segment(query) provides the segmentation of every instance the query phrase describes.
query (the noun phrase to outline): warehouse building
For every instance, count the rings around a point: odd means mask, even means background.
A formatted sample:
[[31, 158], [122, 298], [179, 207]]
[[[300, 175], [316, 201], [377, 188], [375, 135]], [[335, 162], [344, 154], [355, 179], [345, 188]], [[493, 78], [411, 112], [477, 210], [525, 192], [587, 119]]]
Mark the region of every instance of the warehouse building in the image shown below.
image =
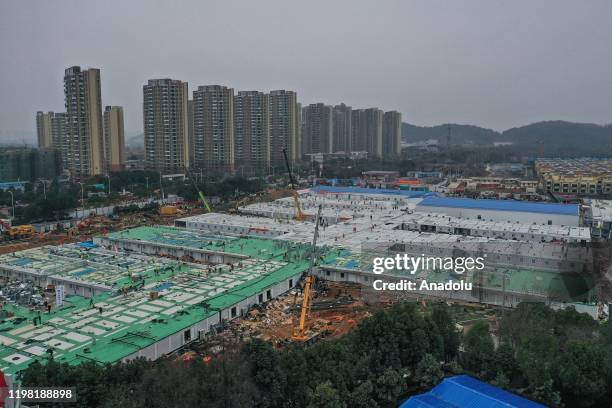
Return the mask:
[[603, 200], [594, 199], [590, 200], [585, 200], [586, 210], [586, 216], [585, 218], [586, 224], [590, 226], [592, 231], [593, 236], [605, 238], [609, 240], [612, 239], [612, 200]]
[[477, 220], [453, 217], [437, 213], [427, 214], [420, 211], [402, 218], [402, 229], [426, 232], [431, 232], [484, 237], [499, 239], [516, 240], [531, 242], [549, 242], [560, 241], [585, 244], [591, 241], [590, 231], [588, 227], [580, 227], [553, 225], [531, 224]]
[[486, 383], [466, 375], [458, 375], [445, 379], [439, 384], [428, 392], [413, 396], [400, 405], [400, 408], [436, 408], [463, 407], [522, 408], [545, 408], [545, 406]]
[[570, 204], [542, 203], [534, 203], [522, 201], [437, 197], [425, 197], [416, 207], [416, 211], [427, 213], [440, 213], [455, 217], [476, 220], [511, 222], [515, 223], [572, 226], [580, 226], [580, 214], [578, 205]]
[[[2, 308], [8, 317], [0, 321], [0, 370], [11, 377], [35, 361], [45, 362], [50, 348], [56, 361], [76, 364], [86, 361], [109, 363], [141, 357], [156, 359], [214, 331], [225, 322], [243, 315], [254, 305], [263, 303], [293, 288], [308, 265], [306, 249], [299, 245], [287, 246], [277, 242], [253, 238], [245, 239], [218, 235], [191, 247], [196, 251], [207, 250], [208, 265], [199, 265], [174, 259], [154, 258], [119, 249], [120, 239], [110, 241], [107, 249], [89, 245], [84, 247], [70, 245], [17, 252], [0, 258], [1, 270], [5, 277], [25, 279], [38, 276], [40, 285], [52, 283], [67, 288], [65, 298], [48, 313], [34, 312], [9, 300]], [[187, 234], [180, 243], [169, 231], [152, 229], [157, 233], [145, 230], [134, 233], [124, 240], [128, 245], [136, 237], [144, 243], [147, 237], [164, 243], [184, 244], [194, 236]], [[89, 285], [101, 285], [102, 293], [72, 295], [71, 283], [85, 289]], [[20, 272], [25, 275], [7, 275]]]

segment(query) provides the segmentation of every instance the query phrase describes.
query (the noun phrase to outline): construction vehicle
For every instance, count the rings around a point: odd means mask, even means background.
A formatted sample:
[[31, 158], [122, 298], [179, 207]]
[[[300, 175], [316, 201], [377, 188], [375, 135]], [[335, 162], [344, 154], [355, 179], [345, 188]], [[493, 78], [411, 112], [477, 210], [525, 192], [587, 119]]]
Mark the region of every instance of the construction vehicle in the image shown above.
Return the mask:
[[313, 270], [317, 256], [316, 246], [322, 209], [322, 205], [319, 205], [315, 221], [315, 227], [312, 244], [312, 251], [306, 278], [305, 279], [303, 291], [303, 299], [298, 324], [294, 327], [292, 339], [296, 341], [306, 341], [310, 338], [306, 335], [307, 326], [307, 321], [310, 311], [314, 280]]
[[8, 240], [21, 239], [30, 238], [35, 235], [35, 228], [31, 225], [26, 225], [12, 226], [11, 223], [4, 220], [0, 220], [0, 229], [2, 232], [3, 239]]
[[241, 199], [236, 203], [234, 207], [230, 208], [228, 211], [229, 214], [235, 214], [237, 213], [239, 208], [245, 205], [249, 202], [250, 198], [248, 196]]
[[290, 180], [290, 185], [294, 201], [295, 211], [296, 209], [295, 219], [299, 221], [303, 221], [307, 219], [307, 217], [302, 211], [301, 206], [299, 200], [299, 195], [296, 190], [296, 186], [292, 172], [289, 163], [286, 151], [286, 149], [283, 149], [283, 153], [285, 162], [289, 176]]
[[161, 216], [170, 216], [179, 215], [183, 213], [177, 206], [166, 205], [161, 207], [160, 208], [159, 212]]

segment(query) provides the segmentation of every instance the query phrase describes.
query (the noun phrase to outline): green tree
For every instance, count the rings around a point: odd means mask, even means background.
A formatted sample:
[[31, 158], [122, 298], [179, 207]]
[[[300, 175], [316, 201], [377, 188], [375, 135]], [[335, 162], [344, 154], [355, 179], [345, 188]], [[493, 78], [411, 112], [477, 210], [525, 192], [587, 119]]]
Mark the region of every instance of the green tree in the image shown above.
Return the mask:
[[375, 388], [377, 396], [377, 401], [382, 404], [388, 404], [396, 402], [398, 398], [406, 389], [406, 383], [401, 373], [391, 368], [387, 368], [384, 372], [376, 381], [376, 386]]
[[516, 373], [518, 368], [516, 360], [514, 354], [514, 349], [508, 344], [501, 344], [495, 351], [493, 358], [492, 364], [492, 368], [499, 374], [500, 373], [504, 374], [508, 379], [512, 379]]
[[557, 340], [550, 331], [536, 330], [526, 335], [519, 346], [517, 353], [517, 362], [531, 389], [542, 386], [547, 382], [553, 378], [553, 373], [555, 369], [555, 363], [558, 351], [558, 345]]
[[417, 366], [415, 374], [414, 379], [416, 383], [423, 387], [431, 387], [438, 384], [444, 376], [444, 374], [440, 366], [440, 363], [436, 360], [434, 356], [430, 354], [426, 354], [422, 359]]
[[462, 366], [477, 373], [485, 373], [489, 370], [494, 352], [494, 345], [493, 340], [489, 332], [489, 324], [483, 321], [479, 321], [472, 326], [465, 335], [464, 342], [464, 352], [462, 356]]
[[559, 356], [558, 367], [559, 365], [558, 375], [561, 383], [563, 394], [567, 396], [574, 406], [580, 406], [587, 407], [594, 406], [599, 399], [605, 394], [609, 384], [605, 366], [606, 352], [602, 346], [592, 341], [573, 341], [568, 344], [567, 348], [563, 354]]
[[326, 381], [317, 385], [315, 389], [312, 393], [307, 408], [342, 408], [346, 407], [346, 404], [340, 400], [337, 390], [335, 389], [330, 381]]
[[349, 406], [352, 408], [376, 408], [380, 405], [373, 399], [374, 387], [371, 381], [368, 380], [358, 385], [350, 394], [348, 407]]

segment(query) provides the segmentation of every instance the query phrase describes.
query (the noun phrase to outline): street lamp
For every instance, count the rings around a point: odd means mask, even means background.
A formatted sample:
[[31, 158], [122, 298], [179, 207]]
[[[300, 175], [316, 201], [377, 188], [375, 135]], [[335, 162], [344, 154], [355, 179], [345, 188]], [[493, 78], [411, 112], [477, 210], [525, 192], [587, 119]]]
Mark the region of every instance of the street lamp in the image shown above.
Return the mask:
[[12, 219], [16, 218], [15, 217], [14, 197], [14, 195], [12, 191], [10, 190], [7, 191], [11, 194], [11, 198], [12, 214]]
[[84, 216], [84, 195], [83, 184], [82, 182], [78, 182], [81, 188], [81, 195], [82, 213], [82, 219]]
[[111, 187], [110, 182], [111, 184], [110, 175], [106, 174], [105, 176], [108, 180], [108, 196], [110, 200], [111, 191]]
[[163, 202], [164, 196], [164, 194], [162, 182], [162, 174], [160, 170], [159, 174], [159, 178], [160, 188], [162, 202]]
[[42, 179], [40, 181], [42, 182], [43, 186], [44, 199], [46, 200], [47, 199], [46, 192], [46, 181]]

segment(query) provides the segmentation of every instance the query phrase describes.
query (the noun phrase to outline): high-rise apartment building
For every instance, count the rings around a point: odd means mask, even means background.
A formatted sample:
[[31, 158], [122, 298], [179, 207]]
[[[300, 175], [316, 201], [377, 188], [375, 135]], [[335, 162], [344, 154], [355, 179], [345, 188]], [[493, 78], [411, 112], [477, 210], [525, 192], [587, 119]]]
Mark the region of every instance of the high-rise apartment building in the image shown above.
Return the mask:
[[240, 91], [234, 98], [234, 111], [235, 159], [236, 165], [254, 169], [254, 168], [267, 170], [270, 165], [270, 137], [269, 124], [270, 120], [269, 109], [269, 98], [267, 94], [257, 91]]
[[351, 151], [359, 152], [363, 152], [367, 151], [367, 128], [366, 113], [364, 109], [353, 109], [351, 113]]
[[29, 181], [33, 182], [40, 179], [52, 180], [60, 174], [60, 165], [58, 151], [52, 148], [40, 148], [36, 149], [28, 148], [0, 148], [0, 182]]
[[352, 108], [343, 104], [334, 106], [333, 111], [333, 133], [332, 152], [342, 152], [349, 153], [352, 149]]
[[105, 173], [115, 172], [124, 170], [126, 157], [125, 150], [124, 122], [123, 117], [123, 108], [119, 106], [106, 106], [104, 112], [104, 130], [105, 152]]
[[321, 103], [316, 104], [311, 104], [303, 109], [304, 121], [304, 144], [305, 154], [324, 153], [332, 153], [333, 111], [332, 107]]
[[297, 126], [296, 126], [297, 136], [294, 143], [296, 155], [296, 160], [298, 161], [302, 160], [303, 156], [303, 136], [302, 138], [303, 130], [303, 114], [302, 116], [303, 111], [301, 103], [296, 103]]
[[194, 114], [194, 167], [215, 171], [234, 172], [234, 154], [234, 89], [214, 84], [208, 86], [200, 86], [193, 92]]
[[65, 157], [67, 153], [65, 150], [66, 146], [66, 113], [46, 112], [42, 112], [38, 111], [36, 115], [36, 119], [38, 142], [38, 148], [54, 148], [57, 152], [57, 156], [61, 162], [61, 157]]
[[402, 121], [400, 112], [394, 111], [389, 111], [384, 113], [383, 119], [382, 136], [382, 156], [385, 158], [398, 158], [401, 154], [401, 125]]
[[53, 143], [52, 134], [52, 116], [55, 114], [52, 112], [45, 113], [40, 111], [36, 113], [37, 139], [39, 148], [47, 148], [51, 147]]
[[61, 153], [59, 155], [65, 155], [66, 123], [66, 113], [54, 113], [51, 117], [52, 146]]
[[145, 159], [148, 168], [167, 174], [184, 172], [189, 166], [188, 112], [188, 86], [187, 82], [171, 79], [153, 79], [148, 81], [148, 84], [143, 86], [143, 112], [145, 147]]
[[300, 160], [301, 156], [301, 150], [300, 133], [298, 125], [299, 116], [296, 92], [284, 90], [273, 90], [269, 95], [270, 159], [272, 166], [279, 166], [284, 164], [283, 149], [286, 149], [288, 158], [292, 162]]
[[104, 149], [102, 123], [101, 98], [100, 69], [91, 68], [83, 71], [78, 65], [65, 69], [64, 86], [66, 114], [64, 144], [64, 153], [62, 157], [64, 165], [74, 177], [80, 178], [103, 173], [104, 169]]
[[194, 150], [195, 152], [194, 143], [194, 105], [193, 100], [189, 99], [188, 102], [188, 135], [187, 140], [188, 138], [189, 162], [191, 166], [193, 166], [194, 160]]
[[52, 133], [52, 140], [53, 146], [57, 153], [58, 160], [60, 164], [60, 169], [63, 170], [67, 168], [66, 163], [64, 159], [67, 155], [66, 132], [66, 113], [55, 113], [51, 119]]
[[383, 147], [382, 137], [383, 111], [377, 108], [369, 108], [365, 109], [366, 131], [366, 149], [368, 153], [368, 157], [375, 157], [382, 158], [383, 154], [382, 145]]

